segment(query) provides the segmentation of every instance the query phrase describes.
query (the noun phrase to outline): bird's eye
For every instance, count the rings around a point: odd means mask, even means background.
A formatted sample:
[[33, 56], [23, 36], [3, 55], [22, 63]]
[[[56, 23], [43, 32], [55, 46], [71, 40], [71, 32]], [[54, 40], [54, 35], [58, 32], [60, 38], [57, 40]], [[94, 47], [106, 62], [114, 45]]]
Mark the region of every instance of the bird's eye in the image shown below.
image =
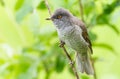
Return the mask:
[[62, 18], [62, 16], [60, 15], [58, 15], [57, 18], [58, 19]]

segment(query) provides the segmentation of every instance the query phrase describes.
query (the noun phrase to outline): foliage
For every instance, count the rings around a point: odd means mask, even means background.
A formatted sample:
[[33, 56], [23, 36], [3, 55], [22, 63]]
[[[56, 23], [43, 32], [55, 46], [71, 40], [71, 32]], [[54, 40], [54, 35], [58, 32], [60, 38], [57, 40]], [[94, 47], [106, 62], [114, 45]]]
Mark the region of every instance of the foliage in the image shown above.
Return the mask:
[[[63, 51], [58, 47], [59, 41], [54, 25], [50, 22], [45, 20], [45, 18], [49, 17], [48, 11], [45, 5], [43, 0], [11, 0], [13, 1], [7, 0], [0, 0], [0, 54], [1, 52], [0, 59], [0, 79], [73, 79], [74, 77], [71, 71], [68, 63], [69, 63]], [[120, 23], [120, 18], [119, 20], [120, 12], [120, 0], [82, 0], [83, 10], [84, 15], [83, 16], [87, 27], [89, 32], [90, 39], [92, 40], [94, 52], [93, 58], [95, 59], [95, 66], [96, 72], [98, 79], [118, 79], [120, 76], [120, 68], [118, 71], [118, 67], [120, 66], [119, 62], [120, 58], [115, 56], [117, 55], [120, 56], [119, 51], [120, 51], [119, 47], [120, 41], [119, 43], [120, 38], [119, 34], [120, 28], [119, 29]], [[81, 17], [80, 13], [80, 9], [79, 5], [78, 0], [48, 0], [52, 10], [53, 12], [56, 8], [63, 7], [70, 10], [74, 15], [80, 18]], [[84, 79], [93, 79], [93, 77], [85, 75], [86, 74], [80, 74], [81, 78]], [[73, 50], [69, 49], [68, 50], [69, 52], [73, 59], [74, 55], [74, 54]]]

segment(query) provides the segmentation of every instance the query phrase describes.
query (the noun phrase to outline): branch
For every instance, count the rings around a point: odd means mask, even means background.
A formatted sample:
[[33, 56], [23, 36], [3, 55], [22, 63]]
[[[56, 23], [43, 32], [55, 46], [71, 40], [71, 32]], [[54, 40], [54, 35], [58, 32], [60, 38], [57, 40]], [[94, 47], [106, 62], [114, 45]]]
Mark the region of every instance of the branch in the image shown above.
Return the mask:
[[63, 49], [70, 62], [71, 67], [76, 77], [76, 79], [80, 79], [79, 78], [76, 68], [75, 69], [74, 64], [70, 56], [66, 50], [64, 46], [60, 47]]
[[[63, 44], [61, 47], [64, 51], [70, 62], [71, 67], [76, 77], [76, 79], [80, 79], [77, 72], [76, 67], [75, 69], [74, 64], [72, 60], [65, 47], [64, 46]], [[51, 11], [49, 6], [47, 0], [43, 0], [45, 1], [45, 4], [49, 12], [49, 13], [51, 17]]]
[[51, 12], [50, 8], [48, 4], [48, 1], [46, 0], [44, 0], [46, 6], [49, 12], [50, 16], [52, 15]]
[[92, 60], [92, 64], [94, 71], [94, 76], [93, 74], [94, 78], [95, 79], [97, 79], [95, 66], [96, 59], [95, 61], [92, 57], [91, 59]]
[[83, 6], [81, 0], [78, 0], [79, 2], [80, 11], [82, 20], [84, 23], [84, 17]]

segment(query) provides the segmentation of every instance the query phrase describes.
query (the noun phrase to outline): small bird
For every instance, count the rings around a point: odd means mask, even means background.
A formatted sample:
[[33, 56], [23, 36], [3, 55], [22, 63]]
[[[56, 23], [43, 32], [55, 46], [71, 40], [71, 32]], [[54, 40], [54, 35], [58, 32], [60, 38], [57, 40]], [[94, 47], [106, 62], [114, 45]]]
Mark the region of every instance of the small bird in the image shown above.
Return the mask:
[[[56, 10], [50, 18], [47, 18], [47, 20], [52, 20], [54, 24], [56, 27], [58, 34], [60, 40], [62, 44], [66, 44], [69, 47], [76, 51], [76, 59], [75, 57], [76, 62], [77, 70], [81, 72], [82, 73], [86, 72], [84, 73], [91, 75], [95, 74], [94, 73], [94, 72], [90, 58], [90, 53], [91, 54], [93, 53], [91, 41], [90, 42], [89, 37], [87, 31], [87, 30], [84, 23], [76, 17], [71, 14], [68, 10], [61, 8], [60, 8]], [[89, 49], [90, 51], [90, 52], [89, 54]]]

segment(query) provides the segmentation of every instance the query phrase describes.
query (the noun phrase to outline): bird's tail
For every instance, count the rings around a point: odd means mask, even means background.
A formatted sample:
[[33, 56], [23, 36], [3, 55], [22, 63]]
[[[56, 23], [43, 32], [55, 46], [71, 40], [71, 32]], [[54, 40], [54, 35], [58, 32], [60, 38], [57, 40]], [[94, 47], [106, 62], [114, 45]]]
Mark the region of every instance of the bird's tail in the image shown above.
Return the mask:
[[84, 56], [79, 53], [77, 53], [76, 58], [76, 62], [77, 70], [81, 72], [82, 73], [86, 72], [85, 73], [87, 74], [92, 75], [94, 74], [94, 70], [92, 66], [92, 62], [90, 61], [90, 57], [88, 55], [84, 55]]

